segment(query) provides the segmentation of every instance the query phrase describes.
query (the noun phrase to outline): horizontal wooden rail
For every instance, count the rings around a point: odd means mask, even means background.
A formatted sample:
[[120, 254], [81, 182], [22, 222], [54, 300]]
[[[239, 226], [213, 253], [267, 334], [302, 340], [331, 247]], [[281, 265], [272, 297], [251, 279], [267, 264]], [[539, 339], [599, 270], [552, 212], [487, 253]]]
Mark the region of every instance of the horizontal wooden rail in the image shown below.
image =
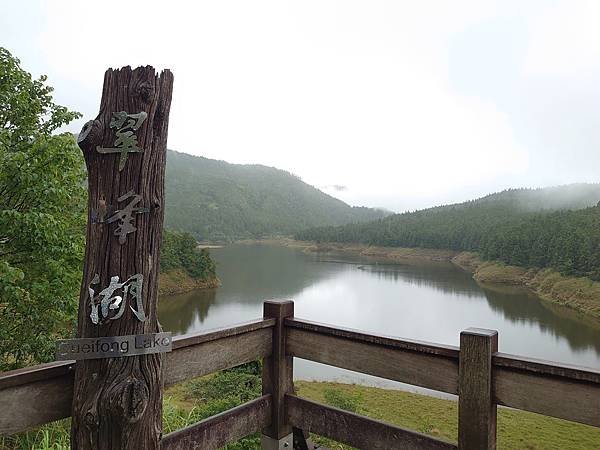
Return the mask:
[[[286, 319], [287, 333], [287, 353], [297, 357], [452, 394], [458, 394], [458, 367], [459, 351], [458, 347], [438, 345], [419, 341], [398, 339], [296, 319]], [[496, 352], [492, 359], [492, 387], [495, 402], [502, 405], [563, 419], [600, 427], [600, 371], [581, 367], [523, 357]]]
[[271, 417], [272, 399], [271, 395], [266, 395], [211, 417], [185, 428], [168, 434], [162, 440], [162, 450], [184, 450], [195, 449], [210, 450], [222, 448], [227, 444], [238, 440], [270, 425]]
[[405, 340], [370, 334], [348, 329], [336, 328], [327, 325], [296, 319], [286, 319], [287, 333], [287, 352], [293, 356], [384, 378], [453, 394], [458, 394], [458, 382], [459, 348], [451, 346], [437, 345], [418, 341]]
[[[460, 349], [456, 347], [370, 334], [292, 318], [284, 318], [285, 355], [297, 357], [380, 377], [453, 394], [458, 394]], [[500, 353], [492, 350], [487, 373], [491, 378], [490, 405], [497, 404], [600, 427], [600, 371], [586, 368]], [[236, 326], [175, 338], [172, 352], [166, 355], [165, 385], [169, 385], [261, 358], [273, 355], [273, 334], [276, 318], [257, 320]], [[73, 387], [74, 361], [45, 364], [0, 374], [0, 405], [10, 405], [0, 409], [0, 434], [14, 433], [70, 415]], [[411, 432], [393, 427], [394, 433], [387, 435], [389, 425], [287, 395], [285, 399], [290, 424], [361, 447], [377, 448], [375, 442], [386, 442]], [[274, 400], [262, 398], [252, 405], [218, 417], [225, 423], [240, 414], [255, 414], [251, 420], [257, 420], [265, 407], [263, 403], [269, 401], [268, 412], [272, 411]], [[354, 435], [355, 430], [366, 428], [381, 432], [382, 439], [366, 443]], [[209, 428], [222, 422], [208, 420], [197, 431], [204, 436], [210, 436]], [[264, 421], [251, 426], [259, 430], [267, 427]], [[328, 421], [345, 425], [332, 429]], [[164, 439], [176, 446], [173, 436]]]
[[7, 434], [19, 432], [35, 426], [43, 424], [70, 416], [72, 403], [74, 376], [74, 361], [44, 364], [37, 366], [4, 373], [0, 373], [0, 426], [0, 434]]
[[[171, 385], [182, 381], [246, 363], [270, 355], [272, 350], [272, 329], [275, 323], [275, 319], [261, 319], [234, 326], [175, 338], [173, 344], [173, 352], [166, 354], [165, 385]], [[70, 416], [73, 391], [74, 371], [75, 361], [66, 361], [41, 365], [0, 374], [0, 405], [18, 405], [18, 407], [0, 407], [0, 434], [8, 434], [23, 431], [32, 427]]]
[[165, 377], [165, 386], [169, 386], [191, 378], [205, 375], [269, 356], [272, 351], [272, 329], [275, 323], [274, 319], [263, 319], [230, 328], [223, 328], [209, 332], [183, 336], [176, 338], [173, 345], [174, 351], [167, 354]]
[[405, 429], [360, 415], [327, 406], [292, 395], [285, 395], [288, 418], [291, 424], [306, 431], [312, 432], [361, 449], [379, 449], [383, 450], [392, 449], [456, 449], [457, 445], [419, 433]]
[[494, 397], [498, 404], [599, 427], [600, 427], [600, 371], [568, 365], [500, 353], [496, 353], [492, 359], [493, 369], [492, 374]]

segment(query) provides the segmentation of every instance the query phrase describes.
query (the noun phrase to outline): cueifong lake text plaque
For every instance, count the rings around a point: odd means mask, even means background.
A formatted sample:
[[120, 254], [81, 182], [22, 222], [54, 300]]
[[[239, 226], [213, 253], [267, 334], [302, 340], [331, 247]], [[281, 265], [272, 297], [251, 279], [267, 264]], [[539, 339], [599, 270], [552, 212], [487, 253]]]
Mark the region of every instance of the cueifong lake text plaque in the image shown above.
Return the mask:
[[133, 356], [138, 355], [168, 352], [172, 351], [172, 336], [170, 332], [163, 332], [150, 334], [88, 338], [61, 340], [57, 341], [56, 348], [56, 360], [74, 360], [108, 358]]

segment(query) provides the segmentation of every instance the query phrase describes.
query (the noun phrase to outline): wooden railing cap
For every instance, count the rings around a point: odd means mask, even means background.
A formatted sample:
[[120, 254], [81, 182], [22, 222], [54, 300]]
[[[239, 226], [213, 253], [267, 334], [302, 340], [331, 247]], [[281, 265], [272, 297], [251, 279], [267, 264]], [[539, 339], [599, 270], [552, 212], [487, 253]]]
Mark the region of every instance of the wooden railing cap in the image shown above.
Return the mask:
[[279, 305], [284, 304], [291, 304], [295, 303], [291, 300], [283, 299], [270, 299], [264, 301], [264, 304], [275, 304]]
[[495, 330], [488, 329], [473, 327], [469, 327], [461, 332], [461, 335], [465, 334], [468, 335], [475, 335], [489, 337], [497, 336], [499, 331]]

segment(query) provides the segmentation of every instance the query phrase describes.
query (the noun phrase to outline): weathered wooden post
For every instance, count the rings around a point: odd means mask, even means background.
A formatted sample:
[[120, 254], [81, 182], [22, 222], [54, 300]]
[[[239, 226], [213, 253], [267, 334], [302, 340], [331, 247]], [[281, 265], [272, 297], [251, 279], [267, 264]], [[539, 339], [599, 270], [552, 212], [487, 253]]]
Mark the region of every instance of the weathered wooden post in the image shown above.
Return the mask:
[[458, 447], [462, 450], [490, 450], [496, 448], [496, 423], [497, 407], [493, 400], [492, 381], [492, 354], [498, 351], [498, 331], [475, 328], [470, 328], [460, 333], [459, 373], [459, 426]]
[[83, 359], [76, 364], [72, 419], [71, 441], [73, 449], [159, 449], [162, 426], [162, 368], [163, 356], [160, 352], [170, 345], [170, 338], [152, 334], [162, 332], [157, 319], [157, 290], [160, 250], [164, 211], [164, 180], [168, 123], [173, 83], [172, 73], [168, 69], [157, 75], [153, 67], [147, 66], [133, 70], [129, 67], [106, 71], [99, 114], [96, 119], [87, 123], [78, 138], [88, 168], [88, 217], [85, 261], [78, 316], [78, 339], [77, 350], [82, 358], [98, 358], [98, 354], [105, 354], [99, 359]]
[[280, 450], [293, 448], [293, 439], [292, 428], [287, 422], [284, 405], [286, 393], [293, 393], [293, 358], [285, 354], [285, 318], [294, 316], [294, 303], [290, 301], [265, 301], [264, 306], [264, 318], [276, 318], [276, 322], [273, 332], [273, 346], [272, 355], [264, 359], [262, 376], [263, 394], [272, 394], [272, 416], [271, 425], [262, 432], [261, 447], [265, 450]]

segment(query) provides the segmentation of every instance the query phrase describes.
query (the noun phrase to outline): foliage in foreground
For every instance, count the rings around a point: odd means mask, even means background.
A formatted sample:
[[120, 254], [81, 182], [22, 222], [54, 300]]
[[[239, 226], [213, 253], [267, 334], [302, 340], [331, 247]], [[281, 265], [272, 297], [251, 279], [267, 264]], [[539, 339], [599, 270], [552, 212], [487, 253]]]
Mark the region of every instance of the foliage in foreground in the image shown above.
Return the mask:
[[83, 255], [85, 215], [84, 165], [82, 156], [71, 134], [53, 135], [56, 130], [80, 115], [54, 103], [52, 99], [52, 88], [45, 84], [45, 75], [36, 80], [20, 67], [20, 62], [5, 49], [0, 48], [0, 370], [5, 370], [52, 359], [55, 339], [69, 334], [76, 311], [82, 259]]

